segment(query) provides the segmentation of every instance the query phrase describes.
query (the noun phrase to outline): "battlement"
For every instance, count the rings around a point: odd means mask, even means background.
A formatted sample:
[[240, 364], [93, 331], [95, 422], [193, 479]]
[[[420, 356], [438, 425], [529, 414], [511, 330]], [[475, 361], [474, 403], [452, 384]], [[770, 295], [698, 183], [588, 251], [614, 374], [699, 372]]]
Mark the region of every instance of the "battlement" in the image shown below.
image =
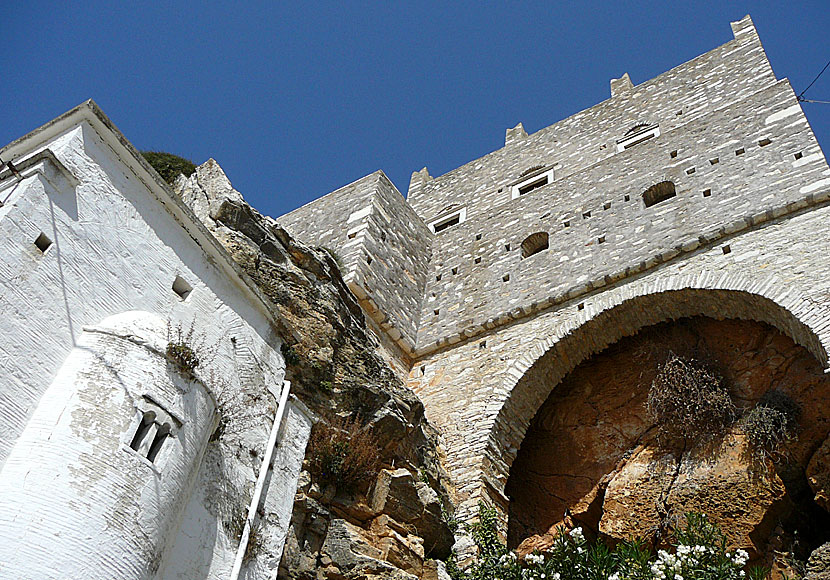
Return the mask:
[[[363, 263], [347, 262], [346, 272], [353, 280], [374, 278], [373, 283], [355, 283], [355, 293], [382, 311], [405, 338], [407, 349], [419, 356], [604, 287], [702, 247], [722, 243], [724, 253], [730, 251], [726, 237], [826, 199], [829, 185], [827, 164], [787, 80], [776, 80], [749, 16], [732, 24], [734, 40], [635, 87], [626, 75], [611, 81], [612, 98], [528, 136], [521, 123], [506, 132], [505, 147], [436, 178], [426, 169], [413, 173], [407, 201], [387, 196], [389, 220], [376, 221], [370, 243], [382, 242], [383, 248], [363, 249]], [[279, 219], [302, 239], [332, 246], [349, 260], [361, 242], [351, 240], [357, 224], [354, 209], [370, 205], [356, 190], [363, 179]], [[391, 261], [402, 260], [403, 271], [389, 278]], [[379, 271], [366, 262], [370, 255], [381, 257]], [[384, 241], [383, 231], [397, 233]]]

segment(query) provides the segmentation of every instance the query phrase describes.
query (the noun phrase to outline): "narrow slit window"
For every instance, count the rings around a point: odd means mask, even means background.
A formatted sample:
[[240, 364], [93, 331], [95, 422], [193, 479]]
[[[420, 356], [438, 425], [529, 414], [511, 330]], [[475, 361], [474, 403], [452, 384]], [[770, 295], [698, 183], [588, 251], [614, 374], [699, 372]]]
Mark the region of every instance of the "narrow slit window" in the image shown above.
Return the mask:
[[150, 462], [154, 462], [163, 445], [164, 442], [170, 434], [170, 427], [167, 423], [159, 427], [151, 444], [147, 454], [147, 458]]
[[744, 148], [740, 148], [735, 151], [736, 156], [739, 156], [744, 154], [745, 153], [745, 149]]
[[720, 158], [716, 157], [709, 160], [710, 164], [711, 165], [715, 165], [719, 163], [719, 159]]
[[667, 200], [676, 196], [676, 191], [674, 183], [670, 181], [663, 181], [648, 188], [642, 195], [645, 207], [650, 207]]
[[621, 152], [650, 139], [655, 138], [660, 136], [659, 126], [649, 126], [645, 124], [639, 124], [630, 129], [623, 138], [617, 141], [617, 152]]
[[770, 144], [771, 144], [771, 140], [768, 138], [766, 138], [759, 141], [759, 145], [760, 147], [764, 147]]
[[144, 414], [131, 442], [130, 446], [133, 450], [138, 451], [142, 445], [155, 421], [155, 413], [151, 411], [144, 413]]

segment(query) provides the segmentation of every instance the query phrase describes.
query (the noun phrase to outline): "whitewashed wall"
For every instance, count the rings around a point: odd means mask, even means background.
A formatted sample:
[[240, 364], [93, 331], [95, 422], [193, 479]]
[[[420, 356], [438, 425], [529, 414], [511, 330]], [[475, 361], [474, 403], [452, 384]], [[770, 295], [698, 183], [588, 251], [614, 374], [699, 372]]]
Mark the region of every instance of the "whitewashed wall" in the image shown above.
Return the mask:
[[[214, 476], [201, 466], [209, 437], [217, 423], [216, 398], [252, 386], [262, 391], [263, 424], [273, 417], [274, 402], [266, 387], [282, 384], [285, 368], [267, 310], [220, 253], [182, 207], [154, 182], [96, 106], [90, 101], [55, 122], [62, 126], [41, 131], [3, 149], [3, 159], [14, 158], [24, 179], [1, 175], [0, 194], [0, 384], [0, 578], [153, 578], [175, 554], [176, 538], [188, 533], [179, 523], [190, 521], [190, 495], [195, 483]], [[177, 435], [170, 439], [153, 466], [127, 448], [140, 416], [137, 403], [150, 396], [181, 420]], [[158, 353], [179, 328], [186, 334], [193, 327], [191, 342], [203, 356], [196, 381], [183, 381]], [[294, 465], [279, 467], [298, 473], [310, 423], [306, 417], [286, 438], [301, 449], [290, 455]], [[240, 490], [253, 483], [258, 465], [242, 463], [230, 471], [231, 485]], [[223, 533], [217, 532], [201, 559], [227, 561]], [[267, 427], [251, 428], [248, 444], [261, 449], [267, 438]], [[265, 500], [290, 505], [294, 495], [268, 489]], [[183, 300], [171, 287], [178, 275], [194, 288]], [[27, 166], [24, 158], [47, 149], [55, 156]], [[44, 253], [33, 243], [42, 232], [52, 243]], [[200, 577], [192, 569], [188, 578], [215, 577], [222, 569]], [[100, 332], [116, 327], [115, 336]]]

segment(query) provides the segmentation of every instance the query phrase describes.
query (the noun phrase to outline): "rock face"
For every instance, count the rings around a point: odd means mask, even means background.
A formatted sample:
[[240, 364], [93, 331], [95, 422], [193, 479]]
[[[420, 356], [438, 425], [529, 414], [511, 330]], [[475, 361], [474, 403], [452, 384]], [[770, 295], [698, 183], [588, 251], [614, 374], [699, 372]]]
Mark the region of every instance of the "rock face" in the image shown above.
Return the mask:
[[[774, 329], [760, 323], [733, 320], [718, 321], [702, 317], [654, 326], [618, 343], [579, 366], [555, 388], [534, 419], [513, 467], [507, 489], [510, 499], [509, 544], [525, 552], [547, 546], [556, 527], [581, 525], [590, 533], [612, 541], [641, 536], [661, 545], [669, 525], [690, 510], [705, 513], [722, 527], [732, 545], [746, 549], [757, 558], [789, 551], [796, 531], [802, 544], [811, 549], [830, 538], [830, 517], [828, 510], [830, 443], [826, 441], [830, 425], [830, 381], [810, 354]], [[797, 438], [786, 443], [781, 455], [765, 456], [755, 453], [738, 426], [708, 442], [688, 441], [672, 446], [658, 439], [657, 430], [645, 411], [646, 395], [659, 366], [669, 353], [704, 359], [715, 365], [739, 410], [751, 409], [768, 391], [784, 391], [801, 408]]]
[[380, 464], [390, 468], [381, 470], [376, 481], [363, 481], [354, 492], [337, 491], [332, 485], [322, 488], [307, 471], [302, 474], [278, 577], [300, 579], [387, 579], [441, 578], [443, 568], [430, 559], [448, 556], [453, 539], [442, 514], [442, 506], [451, 510], [445, 475], [440, 465], [435, 433], [425, 420], [423, 405], [377, 353], [378, 343], [367, 330], [361, 308], [343, 281], [333, 256], [328, 251], [312, 249], [296, 241], [272, 219], [260, 215], [243, 200], [214, 160], [207, 161], [190, 178], [178, 180], [175, 188], [235, 259], [241, 270], [255, 282], [278, 320], [277, 333], [289, 342], [285, 355], [293, 393], [324, 421], [336, 415], [357, 417], [371, 429], [380, 449]]

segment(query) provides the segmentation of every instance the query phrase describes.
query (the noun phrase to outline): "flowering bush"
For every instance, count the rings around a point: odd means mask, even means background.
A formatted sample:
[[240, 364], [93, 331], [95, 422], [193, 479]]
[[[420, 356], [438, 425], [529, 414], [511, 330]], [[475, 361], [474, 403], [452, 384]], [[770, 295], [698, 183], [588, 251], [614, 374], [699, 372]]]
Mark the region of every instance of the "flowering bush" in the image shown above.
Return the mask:
[[479, 549], [478, 561], [465, 572], [460, 571], [452, 561], [447, 568], [454, 579], [487, 580], [762, 580], [768, 571], [760, 568], [744, 571], [749, 555], [741, 549], [732, 552], [726, 551], [726, 539], [717, 526], [709, 522], [703, 514], [687, 514], [685, 527], [674, 530], [675, 543], [673, 551], [659, 550], [655, 556], [642, 541], [621, 542], [612, 550], [601, 543], [589, 544], [580, 528], [558, 534], [553, 543], [544, 553], [534, 552], [521, 559], [497, 538], [495, 510], [480, 505], [480, 522], [468, 528]]

